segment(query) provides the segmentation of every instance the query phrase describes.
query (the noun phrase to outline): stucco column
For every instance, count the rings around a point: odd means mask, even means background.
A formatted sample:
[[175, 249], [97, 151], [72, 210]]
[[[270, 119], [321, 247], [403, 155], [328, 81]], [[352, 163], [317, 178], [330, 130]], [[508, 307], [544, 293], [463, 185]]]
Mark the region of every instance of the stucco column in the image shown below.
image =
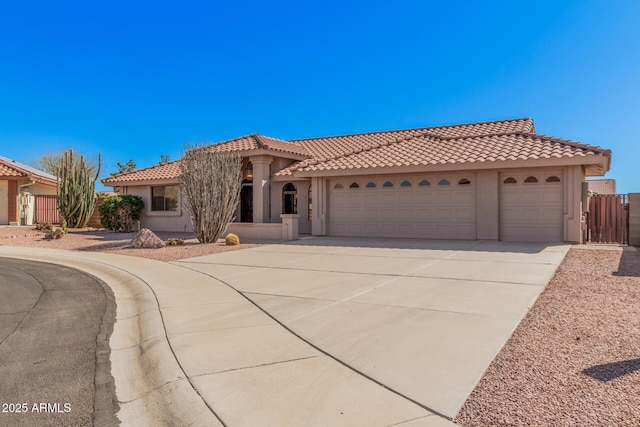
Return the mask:
[[283, 240], [288, 241], [297, 240], [299, 236], [299, 214], [281, 214], [280, 216], [282, 220], [283, 234]]
[[270, 165], [274, 158], [269, 156], [256, 156], [248, 158], [252, 165], [253, 177], [253, 223], [261, 223], [270, 222], [269, 213], [269, 199]]
[[321, 236], [327, 234], [327, 179], [320, 177], [312, 177], [312, 198], [313, 196], [312, 205], [312, 235], [317, 235]]
[[17, 181], [13, 180], [8, 180], [8, 217], [9, 225], [19, 225], [18, 218], [18, 186]]
[[565, 212], [564, 235], [564, 240], [573, 243], [582, 243], [582, 232], [583, 214], [582, 195], [583, 189], [582, 184], [585, 179], [585, 175], [582, 166], [577, 165], [566, 168], [565, 177]]
[[499, 175], [498, 171], [487, 170], [489, 171], [478, 171], [476, 181], [476, 221], [477, 239], [482, 240], [498, 240], [500, 231], [499, 222]]

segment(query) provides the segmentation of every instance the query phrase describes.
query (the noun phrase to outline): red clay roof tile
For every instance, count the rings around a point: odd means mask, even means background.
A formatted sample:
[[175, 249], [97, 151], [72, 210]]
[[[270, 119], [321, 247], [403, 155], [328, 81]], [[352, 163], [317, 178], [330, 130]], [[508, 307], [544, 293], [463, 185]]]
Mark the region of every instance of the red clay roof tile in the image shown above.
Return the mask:
[[[275, 176], [289, 176], [296, 172], [360, 169], [397, 166], [492, 162], [523, 159], [556, 158], [595, 155], [609, 152], [600, 148], [566, 140], [536, 134], [533, 120], [524, 118], [510, 120], [408, 129], [286, 141], [255, 134], [241, 137], [210, 146], [217, 151], [249, 151], [261, 149], [269, 149], [292, 155], [307, 157], [276, 173]], [[179, 162], [168, 163], [104, 179], [103, 183], [112, 184], [159, 179], [173, 179], [179, 177]]]

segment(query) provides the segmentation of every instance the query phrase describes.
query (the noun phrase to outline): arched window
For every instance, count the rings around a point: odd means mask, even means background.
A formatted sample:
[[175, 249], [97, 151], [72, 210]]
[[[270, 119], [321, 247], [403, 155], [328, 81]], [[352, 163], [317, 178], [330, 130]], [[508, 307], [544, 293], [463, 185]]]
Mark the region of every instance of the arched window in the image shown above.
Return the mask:
[[283, 188], [283, 197], [282, 214], [297, 214], [297, 190], [294, 184], [288, 182]]
[[369, 182], [366, 184], [366, 188], [376, 188], [376, 184], [373, 182]]
[[529, 176], [523, 181], [526, 183], [538, 183], [538, 179], [533, 176]]
[[360, 188], [360, 185], [358, 183], [354, 182], [350, 184], [349, 188], [352, 189], [356, 189]]
[[557, 183], [561, 182], [560, 178], [559, 177], [554, 175], [555, 176], [549, 176], [546, 180], [547, 183]]
[[308, 197], [308, 220], [311, 221], [312, 219], [312, 185], [309, 186]]
[[406, 180], [405, 180], [399, 185], [402, 187], [411, 187], [412, 185], [410, 181]]
[[419, 182], [419, 186], [430, 186], [430, 182], [427, 180], [422, 180]]
[[512, 177], [508, 177], [502, 182], [505, 184], [517, 184], [517, 180], [516, 179]]
[[334, 185], [334, 189], [343, 189], [344, 187], [342, 183], [337, 183]]
[[393, 183], [391, 181], [387, 181], [383, 183], [383, 187], [388, 188], [393, 187]]
[[450, 185], [450, 182], [446, 179], [441, 179], [438, 183], [439, 186], [446, 186]]
[[458, 181], [458, 185], [470, 185], [471, 183], [469, 179], [463, 178]]

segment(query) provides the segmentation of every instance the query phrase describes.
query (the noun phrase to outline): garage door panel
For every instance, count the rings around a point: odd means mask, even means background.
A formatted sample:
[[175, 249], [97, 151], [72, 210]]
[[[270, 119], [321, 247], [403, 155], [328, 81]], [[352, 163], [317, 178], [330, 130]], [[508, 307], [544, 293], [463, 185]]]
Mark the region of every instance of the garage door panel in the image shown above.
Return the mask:
[[543, 203], [561, 203], [563, 199], [561, 190], [556, 190], [552, 192], [545, 192], [543, 198]]
[[415, 198], [412, 193], [407, 192], [403, 192], [403, 193], [398, 195], [397, 201], [398, 205], [411, 206], [415, 204]]
[[439, 205], [446, 205], [453, 204], [454, 200], [454, 195], [449, 191], [443, 190], [441, 190], [436, 193], [435, 194], [435, 203]]
[[[500, 239], [508, 241], [529, 241], [554, 242], [563, 240], [563, 184], [549, 184], [545, 183], [535, 184], [524, 183], [524, 179], [531, 174], [523, 173], [519, 174], [511, 172], [507, 176], [516, 178], [516, 183], [505, 184], [504, 180], [507, 175], [500, 176]], [[546, 172], [542, 175], [550, 175], [563, 176], [562, 171], [554, 170]]]
[[457, 221], [467, 223], [471, 223], [475, 222], [475, 210], [462, 208], [461, 208], [454, 210], [455, 218]]
[[458, 205], [468, 205], [472, 203], [475, 203], [475, 192], [465, 191], [463, 192], [458, 192], [454, 193], [454, 202]]
[[[445, 178], [453, 184], [449, 186], [420, 186], [416, 184], [425, 179], [432, 183], [436, 183], [443, 177], [427, 176], [397, 176], [375, 179], [378, 188], [367, 188], [363, 185], [358, 189], [333, 189], [338, 180], [330, 182], [329, 205], [329, 234], [347, 236], [376, 236], [421, 238], [464, 239], [476, 239], [476, 194], [474, 186], [458, 186], [454, 175]], [[382, 188], [382, 183], [388, 180], [395, 183], [395, 188]], [[360, 183], [374, 180], [368, 177], [348, 179]], [[405, 180], [415, 184], [411, 187], [400, 187], [399, 183]], [[475, 177], [471, 174], [469, 178], [473, 182]]]
[[380, 214], [380, 218], [381, 222], [392, 222], [394, 219], [396, 215], [396, 211], [393, 209], [388, 208], [384, 208], [379, 210]]
[[397, 211], [397, 218], [402, 221], [406, 222], [409, 221], [409, 222], [413, 221], [414, 217], [414, 213], [413, 209], [409, 208], [399, 208]]

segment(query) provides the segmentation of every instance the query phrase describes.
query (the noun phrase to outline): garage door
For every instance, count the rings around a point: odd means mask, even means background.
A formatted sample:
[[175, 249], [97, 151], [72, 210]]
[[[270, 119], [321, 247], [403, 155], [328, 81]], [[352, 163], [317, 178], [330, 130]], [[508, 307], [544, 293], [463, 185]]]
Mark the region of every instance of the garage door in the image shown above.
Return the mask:
[[475, 176], [471, 174], [457, 176], [453, 175], [431, 176], [392, 176], [373, 179], [369, 177], [334, 179], [329, 182], [329, 234], [335, 236], [421, 238], [448, 239], [476, 239], [476, 205]]
[[563, 241], [563, 193], [562, 170], [532, 173], [502, 173], [500, 179], [500, 208], [501, 240], [510, 241], [531, 241], [552, 242]]

